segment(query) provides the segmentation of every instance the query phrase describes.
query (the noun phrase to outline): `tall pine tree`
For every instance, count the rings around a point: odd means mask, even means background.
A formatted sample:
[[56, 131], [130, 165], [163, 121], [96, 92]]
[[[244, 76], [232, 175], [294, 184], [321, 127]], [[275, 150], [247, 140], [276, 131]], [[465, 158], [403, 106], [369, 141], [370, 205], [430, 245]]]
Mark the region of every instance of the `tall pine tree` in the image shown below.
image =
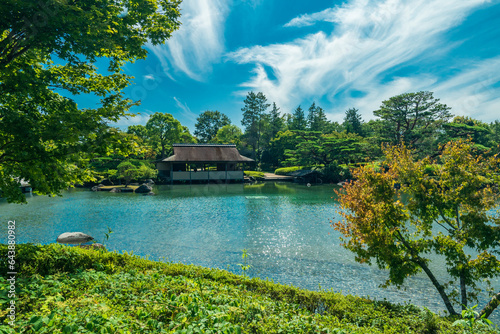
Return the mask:
[[293, 115], [293, 120], [292, 118], [290, 129], [293, 130], [298, 130], [302, 131], [306, 130], [307, 126], [307, 122], [304, 111], [301, 107], [300, 105], [294, 110]]
[[363, 137], [362, 122], [363, 122], [361, 117], [358, 112], [359, 110], [355, 108], [351, 108], [347, 110], [346, 109], [343, 125], [347, 133], [352, 133], [357, 134]]
[[259, 91], [256, 95], [254, 92], [249, 92], [244, 102], [245, 106], [241, 109], [243, 113], [243, 118], [241, 122], [245, 130], [245, 136], [248, 144], [252, 147], [254, 160], [260, 161], [261, 141], [263, 127], [263, 123], [265, 120], [265, 114], [270, 104], [266, 103], [267, 99], [263, 93]]
[[319, 131], [325, 133], [327, 129], [328, 121], [326, 118], [326, 115], [321, 107], [315, 105], [314, 101], [313, 103], [309, 108], [308, 121], [308, 129], [311, 131]]
[[275, 102], [273, 102], [272, 107], [268, 115], [269, 123], [268, 132], [269, 130], [269, 139], [274, 139], [279, 131], [283, 131], [285, 127], [285, 122], [283, 118], [280, 114], [280, 108], [278, 107], [277, 106]]

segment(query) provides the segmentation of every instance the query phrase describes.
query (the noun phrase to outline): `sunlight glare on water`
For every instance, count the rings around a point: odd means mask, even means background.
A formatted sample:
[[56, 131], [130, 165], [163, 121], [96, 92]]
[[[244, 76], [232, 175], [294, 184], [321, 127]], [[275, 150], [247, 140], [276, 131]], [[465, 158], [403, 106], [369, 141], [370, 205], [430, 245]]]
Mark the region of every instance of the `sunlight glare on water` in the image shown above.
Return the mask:
[[[77, 189], [65, 192], [62, 197], [33, 196], [28, 198], [29, 205], [17, 205], [0, 202], [0, 216], [2, 221], [16, 220], [17, 242], [52, 243], [63, 232], [83, 232], [91, 235], [100, 243], [108, 227], [113, 230], [107, 245], [110, 250], [131, 252], [157, 260], [164, 258], [170, 261], [227, 269], [236, 273], [242, 273], [240, 268], [242, 249], [248, 251], [249, 275], [271, 279], [277, 282], [314, 290], [319, 288], [357, 295], [403, 303], [408, 302], [438, 311], [445, 310], [440, 298], [426, 276], [421, 275], [410, 279], [403, 290], [378, 288], [387, 278], [387, 273], [375, 267], [356, 263], [353, 254], [340, 246], [339, 234], [330, 225], [330, 219], [336, 222], [339, 218], [334, 185], [308, 186], [289, 183], [260, 183], [249, 185], [238, 184], [218, 185], [187, 185], [157, 186], [153, 189], [157, 196], [143, 196], [131, 193], [92, 192], [87, 190]], [[433, 265], [439, 277], [444, 281], [445, 271], [440, 261]], [[6, 243], [7, 223], [0, 226], [1, 242]]]

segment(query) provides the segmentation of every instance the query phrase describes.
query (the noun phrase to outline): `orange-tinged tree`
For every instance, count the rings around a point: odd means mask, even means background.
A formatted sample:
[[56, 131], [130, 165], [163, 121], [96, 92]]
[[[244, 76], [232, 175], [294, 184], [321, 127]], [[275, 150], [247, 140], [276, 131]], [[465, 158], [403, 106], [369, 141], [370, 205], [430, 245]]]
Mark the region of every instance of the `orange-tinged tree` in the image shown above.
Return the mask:
[[[476, 301], [480, 289], [479, 282], [490, 280], [500, 275], [500, 261], [497, 257], [500, 244], [499, 190], [500, 180], [499, 174], [500, 156], [486, 157], [476, 154], [472, 142], [460, 140], [448, 143], [435, 161], [428, 158], [418, 161], [414, 159], [412, 152], [403, 145], [385, 148], [384, 172], [378, 172], [369, 166], [353, 171], [355, 180], [339, 191], [343, 220], [334, 224], [335, 229], [341, 232], [344, 247], [356, 253], [356, 260], [361, 263], [375, 263], [381, 268], [389, 268], [389, 277], [386, 283], [401, 286], [406, 278], [424, 271], [442, 298], [449, 313], [457, 315], [452, 302], [459, 302], [464, 310], [469, 302]], [[431, 252], [443, 257], [451, 282], [440, 282], [429, 267]], [[479, 314], [487, 318], [500, 302], [500, 292], [497, 292]]]

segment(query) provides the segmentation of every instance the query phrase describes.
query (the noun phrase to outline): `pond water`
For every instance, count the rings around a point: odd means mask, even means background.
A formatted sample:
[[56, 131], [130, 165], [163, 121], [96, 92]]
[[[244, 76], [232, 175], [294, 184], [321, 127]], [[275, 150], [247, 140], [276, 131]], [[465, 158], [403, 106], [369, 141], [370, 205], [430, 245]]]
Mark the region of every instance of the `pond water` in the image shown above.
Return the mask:
[[[358, 264], [354, 260], [354, 255], [340, 246], [339, 234], [330, 225], [330, 220], [339, 220], [338, 205], [334, 191], [337, 186], [327, 185], [309, 187], [290, 183], [260, 183], [251, 185], [237, 184], [183, 185], [155, 186], [156, 196], [143, 196], [132, 193], [93, 192], [81, 189], [74, 189], [63, 193], [63, 197], [28, 196], [28, 205], [15, 205], [0, 201], [0, 242], [6, 243], [7, 220], [16, 220], [17, 243], [29, 242], [45, 244], [55, 242], [58, 235], [64, 232], [79, 231], [89, 234], [101, 242], [108, 227], [114, 230], [106, 244], [109, 250], [125, 251], [156, 260], [165, 259], [169, 261], [226, 269], [241, 274], [242, 252], [244, 248], [248, 251], [249, 275], [271, 279], [277, 282], [314, 290], [322, 289], [403, 303], [408, 302], [437, 311], [445, 310], [444, 305], [426, 276], [422, 275], [410, 279], [403, 290], [378, 288], [387, 279], [387, 273], [372, 266]], [[440, 258], [435, 258], [432, 266], [441, 280], [446, 278]], [[494, 285], [500, 286], [497, 280]]]

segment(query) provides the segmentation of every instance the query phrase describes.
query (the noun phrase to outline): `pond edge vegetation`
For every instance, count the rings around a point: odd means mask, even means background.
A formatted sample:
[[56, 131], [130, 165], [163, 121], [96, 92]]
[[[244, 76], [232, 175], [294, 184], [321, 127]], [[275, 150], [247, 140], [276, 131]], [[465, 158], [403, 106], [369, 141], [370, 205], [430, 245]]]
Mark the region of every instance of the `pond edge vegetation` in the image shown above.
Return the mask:
[[[464, 327], [452, 325], [455, 318], [439, 317], [428, 310], [407, 304], [395, 304], [327, 291], [310, 291], [265, 280], [238, 275], [219, 269], [204, 268], [199, 266], [151, 261], [132, 254], [111, 252], [52, 244], [47, 245], [19, 244], [16, 250], [18, 275], [16, 284], [17, 308], [16, 330], [20, 333], [46, 333], [65, 332], [92, 333], [186, 333], [190, 332], [221, 333], [292, 333], [463, 333]], [[0, 262], [0, 302], [5, 303], [8, 286], [6, 274], [8, 261], [3, 256]], [[7, 312], [3, 306], [0, 315], [0, 333], [14, 333], [13, 329], [7, 326]], [[476, 332], [493, 333], [498, 332], [495, 328], [476, 324]], [[1, 254], [7, 253], [7, 245], [0, 245]]]

